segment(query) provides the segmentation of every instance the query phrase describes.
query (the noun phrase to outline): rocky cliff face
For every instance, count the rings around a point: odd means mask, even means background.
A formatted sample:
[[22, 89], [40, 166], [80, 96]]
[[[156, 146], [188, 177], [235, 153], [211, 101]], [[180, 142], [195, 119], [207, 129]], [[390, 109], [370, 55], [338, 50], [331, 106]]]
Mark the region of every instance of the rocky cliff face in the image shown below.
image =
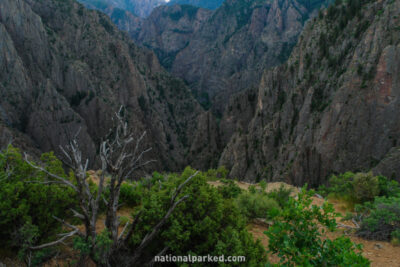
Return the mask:
[[[118, 10], [109, 7], [100, 9], [110, 16], [120, 29], [127, 31], [136, 42], [155, 51], [162, 65], [171, 71], [174, 75], [183, 79], [188, 83], [195, 95], [206, 108], [213, 107], [213, 112], [222, 113], [230, 95], [245, 89], [257, 86], [264, 69], [281, 64], [286, 60], [296, 42], [306, 20], [314, 15], [321, 6], [331, 1], [325, 0], [315, 0], [311, 1], [299, 0], [227, 0], [214, 13], [208, 10], [187, 5], [175, 5], [173, 1], [169, 2], [167, 6], [161, 6], [155, 9], [149, 17], [143, 20], [134, 17], [126, 11]], [[202, 4], [217, 4], [212, 1], [206, 1]]]
[[131, 13], [136, 16], [143, 18], [147, 17], [152, 11], [156, 7], [167, 3], [163, 0], [78, 0], [82, 3], [87, 7], [91, 9], [97, 9], [107, 13], [113, 9], [117, 9], [127, 11]]
[[294, 0], [255, 1], [251, 0], [228, 0], [218, 9], [212, 15], [193, 36], [189, 44], [176, 55], [171, 68], [172, 73], [186, 81], [200, 100], [206, 106], [213, 105], [214, 111], [222, 112], [228, 99], [232, 94], [257, 85], [264, 69], [280, 64], [286, 60], [303, 27], [303, 23], [308, 19], [313, 9], [308, 9], [300, 3]]
[[400, 159], [399, 154], [400, 130], [400, 0], [383, 0], [366, 2], [354, 1], [337, 5], [330, 8], [307, 25], [287, 63], [264, 73], [258, 89], [246, 92], [231, 100], [220, 126], [225, 130], [224, 139], [229, 141], [222, 155], [219, 163], [228, 167], [233, 177], [244, 177], [248, 180], [266, 179], [273, 180], [284, 180], [296, 184], [308, 183], [314, 185], [324, 182], [329, 174], [347, 171], [364, 171], [372, 169], [389, 177], [400, 177]]
[[71, 0], [61, 1], [45, 0], [41, 1], [27, 0], [1, 0], [0, 6], [0, 139], [3, 145], [13, 139], [17, 145], [45, 151], [53, 150], [59, 153], [59, 145], [65, 144], [80, 129], [78, 138], [85, 155], [89, 156], [93, 165], [95, 161], [97, 148], [99, 143], [113, 125], [112, 117], [121, 104], [127, 108], [129, 122], [138, 134], [147, 129], [146, 145], [154, 147], [150, 157], [159, 160], [151, 167], [165, 170], [182, 168], [187, 163], [190, 147], [197, 131], [197, 120], [203, 111], [192, 97], [188, 88], [180, 81], [173, 78], [161, 68], [155, 55], [150, 51], [139, 48], [115, 27], [105, 15], [95, 11], [88, 11], [82, 5]]
[[[35, 0], [2, 0], [0, 6], [0, 147], [11, 141], [32, 152], [53, 150], [58, 151], [58, 145], [66, 143], [80, 128], [79, 139], [86, 154], [95, 162], [97, 145], [113, 124], [111, 115], [122, 105], [126, 106], [130, 123], [138, 132], [149, 131], [145, 143], [153, 147], [153, 154], [149, 156], [158, 160], [156, 168], [162, 170], [178, 170], [187, 164], [203, 169], [224, 164], [230, 171], [230, 176], [253, 181], [261, 179], [282, 180], [299, 185], [306, 182], [313, 186], [323, 183], [330, 174], [348, 171], [372, 171], [391, 177], [400, 177], [400, 22], [400, 0], [359, 1], [353, 0], [330, 7], [307, 24], [287, 62], [260, 74], [272, 62], [279, 63], [276, 53], [293, 40], [311, 10], [318, 6], [315, 1], [274, 1], [232, 11], [226, 11], [242, 1], [228, 2], [214, 13], [202, 9], [177, 6], [158, 8], [143, 26], [152, 28], [136, 35], [144, 43], [176, 54], [171, 65], [172, 71], [177, 71], [177, 64], [184, 53], [192, 52], [187, 64], [190, 75], [198, 75], [199, 83], [192, 82], [191, 86], [201, 92], [202, 88], [217, 100], [225, 98], [223, 117], [217, 121], [211, 112], [204, 112], [185, 85], [164, 71], [153, 52], [138, 47], [116, 28], [105, 15], [86, 9], [75, 1]], [[249, 88], [241, 91], [228, 100], [228, 95], [240, 89]], [[211, 45], [207, 51], [200, 43]], [[255, 86], [258, 74], [262, 82]], [[156, 34], [151, 33], [156, 29], [163, 29]]]
[[175, 5], [173, 6], [161, 6], [155, 9], [149, 17], [143, 21], [138, 33], [130, 30], [130, 35], [139, 43], [154, 50], [163, 66], [170, 70], [177, 54], [190, 44], [190, 42], [202, 26], [205, 21], [211, 16], [212, 12], [208, 10], [188, 5]]
[[182, 5], [190, 5], [207, 9], [214, 10], [221, 6], [224, 1], [225, 0], [171, 0], [166, 4], [171, 5], [177, 5], [175, 4]]

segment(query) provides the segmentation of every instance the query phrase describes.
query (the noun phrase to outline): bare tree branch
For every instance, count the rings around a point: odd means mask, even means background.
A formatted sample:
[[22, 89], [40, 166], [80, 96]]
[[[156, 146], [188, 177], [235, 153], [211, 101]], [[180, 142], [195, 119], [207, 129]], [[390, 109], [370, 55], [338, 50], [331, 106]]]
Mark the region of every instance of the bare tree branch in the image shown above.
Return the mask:
[[58, 180], [59, 181], [64, 184], [67, 185], [73, 189], [77, 192], [78, 192], [78, 189], [69, 181], [64, 178], [52, 173], [41, 167], [35, 165], [27, 159], [29, 158], [25, 152], [25, 160], [32, 168], [36, 169], [45, 173], [51, 177]]
[[74, 216], [75, 217], [79, 218], [83, 220], [85, 219], [85, 216], [81, 214], [75, 210], [71, 208], [70, 210], [73, 212]]
[[52, 216], [54, 219], [60, 222], [65, 225], [65, 226], [74, 230], [77, 230], [77, 233], [75, 233], [81, 236], [83, 236], [83, 233], [80, 232], [79, 228], [66, 222], [66, 221], [59, 218], [55, 216]]
[[360, 228], [360, 226], [354, 218], [352, 218], [352, 221], [357, 228]]
[[132, 235], [135, 227], [139, 221], [139, 219], [142, 213], [142, 211], [139, 211], [135, 217], [131, 225], [129, 226], [129, 230], [126, 236], [123, 239], [123, 232], [120, 239], [120, 243], [121, 242], [125, 243], [128, 242]]
[[24, 183], [28, 183], [43, 184], [57, 184], [67, 186], [69, 187], [70, 186], [64, 183], [65, 182], [57, 181], [38, 181], [32, 180], [34, 181], [24, 181]]
[[187, 195], [183, 196], [183, 197], [176, 201], [175, 200], [180, 193], [183, 187], [192, 179], [198, 174], [197, 170], [196, 173], [195, 173], [188, 178], [183, 183], [179, 185], [171, 199], [171, 206], [165, 215], [158, 223], [153, 229], [152, 232], [147, 234], [143, 239], [140, 244], [138, 248], [135, 249], [134, 259], [138, 259], [139, 258], [144, 248], [153, 240], [172, 213], [179, 204], [184, 201], [190, 196]]
[[65, 150], [62, 146], [59, 146], [60, 150], [62, 151], [66, 158], [67, 158], [68, 162], [66, 161], [64, 161], [64, 164], [68, 165], [68, 167], [73, 168], [72, 164], [72, 160], [70, 156]]
[[35, 250], [37, 250], [53, 246], [60, 244], [64, 244], [62, 243], [68, 238], [72, 236], [73, 236], [79, 232], [79, 229], [70, 232], [64, 235], [61, 239], [51, 242], [37, 246], [30, 247], [30, 249]]
[[119, 239], [120, 241], [123, 236], [126, 230], [130, 223], [129, 220], [125, 225], [120, 234], [118, 237], [118, 241]]
[[140, 244], [135, 250], [133, 260], [134, 264], [137, 261], [143, 252], [143, 251], [147, 246], [156, 236], [166, 222], [169, 217], [170, 217], [172, 213], [179, 204], [184, 201], [188, 198], [188, 195], [185, 195], [185, 196], [181, 198], [173, 204], [165, 215], [153, 229], [151, 233], [147, 234], [143, 239]]
[[181, 184], [180, 185], [175, 191], [173, 197], [171, 199], [171, 203], [173, 203], [178, 195], [179, 195], [180, 192], [185, 185], [198, 174], [198, 171], [195, 172], [195, 173], [185, 180], [185, 182]]
[[[59, 147], [65, 158], [65, 164], [73, 170], [75, 179], [73, 183], [66, 178], [61, 177], [48, 171], [44, 168], [36, 165], [29, 161], [26, 154], [25, 159], [32, 168], [44, 172], [56, 181], [44, 181], [45, 184], [55, 183], [69, 186], [76, 192], [79, 202], [79, 211], [71, 209], [74, 216], [82, 220], [84, 227], [84, 233], [77, 227], [54, 216], [54, 218], [73, 231], [59, 235], [61, 239], [42, 245], [33, 247], [30, 249], [39, 249], [61, 244], [68, 238], [74, 235], [79, 235], [91, 241], [89, 254], [93, 261], [96, 250], [96, 224], [101, 200], [107, 205], [106, 217], [104, 222], [113, 243], [109, 252], [105, 255], [107, 263], [111, 259], [111, 255], [123, 255], [129, 241], [141, 217], [142, 211], [138, 212], [132, 222], [127, 222], [118, 235], [119, 218], [117, 213], [119, 206], [119, 200], [121, 185], [138, 169], [155, 161], [153, 160], [146, 160], [145, 156], [152, 148], [141, 149], [142, 143], [146, 135], [145, 131], [137, 139], [132, 135], [123, 115], [123, 107], [121, 106], [115, 117], [116, 125], [110, 132], [107, 139], [101, 142], [99, 152], [101, 163], [101, 174], [99, 178], [98, 189], [95, 193], [90, 190], [87, 173], [89, 161], [83, 158], [77, 139], [80, 129], [66, 147]], [[128, 264], [135, 265], [145, 249], [155, 238], [178, 205], [187, 199], [188, 195], [178, 198], [183, 188], [198, 172], [188, 178], [173, 191], [167, 212], [145, 236], [133, 253], [128, 258], [134, 260]], [[165, 253], [169, 247], [165, 247], [159, 254]], [[108, 196], [106, 200], [103, 193], [107, 189]], [[106, 179], [106, 174], [110, 176], [110, 180]]]

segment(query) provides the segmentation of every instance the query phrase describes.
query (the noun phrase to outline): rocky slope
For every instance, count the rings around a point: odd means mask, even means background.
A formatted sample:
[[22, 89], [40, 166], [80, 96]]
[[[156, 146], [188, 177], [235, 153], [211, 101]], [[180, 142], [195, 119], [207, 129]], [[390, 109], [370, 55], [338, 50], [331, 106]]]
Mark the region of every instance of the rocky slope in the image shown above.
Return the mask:
[[400, 179], [400, 152], [400, 31], [400, 0], [358, 1], [352, 0], [345, 4], [339, 4], [330, 8], [307, 25], [287, 63], [265, 72], [258, 89], [248, 91], [231, 100], [221, 124], [224, 134], [223, 140], [228, 140], [229, 144], [225, 148], [219, 163], [228, 167], [232, 177], [244, 177], [248, 180], [255, 180], [265, 178], [271, 180], [284, 180], [299, 185], [306, 182], [313, 186], [323, 183], [329, 174], [350, 171], [361, 171], [373, 169], [375, 173], [381, 173], [387, 176]]
[[91, 9], [97, 9], [102, 11], [106, 13], [110, 12], [110, 10], [117, 9], [129, 12], [136, 16], [143, 18], [147, 17], [152, 11], [156, 7], [167, 3], [163, 0], [77, 0], [82, 3], [87, 7]]
[[224, 1], [225, 0], [171, 0], [166, 4], [169, 5], [177, 5], [175, 4], [182, 5], [190, 5], [207, 9], [214, 10], [221, 6]]
[[[400, 0], [357, 1], [350, 0], [344, 4], [338, 4], [321, 13], [307, 24], [287, 62], [260, 74], [266, 68], [283, 60], [289, 42], [294, 42], [307, 16], [321, 2], [277, 0], [235, 10], [226, 10], [246, 1], [229, 1], [214, 13], [200, 8], [177, 6], [157, 8], [141, 27], [151, 27], [144, 32], [138, 31], [136, 37], [149, 46], [168, 51], [164, 64], [171, 62], [171, 71], [177, 71], [177, 63], [187, 51], [188, 71], [184, 78], [193, 76], [203, 82], [191, 82], [192, 87], [200, 92], [206, 92], [220, 104], [220, 109], [226, 105], [222, 118], [217, 121], [211, 111], [205, 112], [190, 94], [190, 90], [179, 80], [173, 78], [163, 70], [153, 52], [136, 46], [101, 13], [87, 10], [81, 5], [73, 1], [41, 0], [2, 0], [0, 6], [0, 147], [12, 139], [14, 143], [31, 152], [54, 150], [58, 153], [58, 144], [64, 144], [81, 128], [79, 139], [86, 153], [94, 163], [96, 156], [96, 147], [112, 125], [112, 115], [121, 104], [127, 107], [129, 122], [139, 131], [148, 130], [146, 143], [154, 148], [151, 157], [159, 160], [153, 168], [164, 170], [178, 170], [187, 164], [204, 169], [223, 164], [230, 170], [230, 176], [253, 181], [263, 179], [280, 180], [299, 185], [306, 182], [313, 186], [323, 183], [330, 174], [348, 171], [372, 171], [399, 179], [400, 171]], [[229, 94], [241, 90], [227, 102]], [[201, 46], [202, 42], [208, 46], [208, 50]], [[219, 36], [228, 36], [225, 41]], [[156, 29], [163, 29], [153, 35]]]
[[[228, 0], [214, 12], [201, 8], [185, 5], [174, 5], [174, 1], [169, 2], [167, 6], [156, 7], [148, 18], [141, 20], [131, 15], [127, 11], [108, 7], [101, 10], [110, 16], [113, 21], [121, 29], [128, 32], [131, 37], [138, 43], [155, 51], [162, 65], [168, 69], [175, 75], [183, 79], [188, 83], [195, 95], [206, 108], [213, 106], [213, 112], [222, 113], [226, 103], [232, 94], [257, 85], [264, 69], [281, 64], [286, 60], [300, 33], [306, 20], [315, 14], [320, 7], [330, 2], [329, 0], [315, 0], [311, 1], [301, 0]], [[202, 6], [216, 3], [212, 1], [204, 1]], [[195, 5], [197, 3], [187, 2]]]
[[161, 6], [155, 9], [147, 19], [143, 20], [138, 32], [132, 31], [129, 32], [132, 38], [139, 43], [154, 50], [163, 66], [170, 69], [177, 54], [185, 48], [196, 34], [204, 23], [212, 14], [212, 12], [208, 10], [188, 5], [175, 5], [173, 6]]
[[[257, 85], [264, 69], [280, 64], [286, 60], [302, 29], [304, 22], [308, 19], [315, 7], [308, 9], [296, 0], [276, 0], [272, 1], [248, 0], [227, 0], [202, 26], [194, 35], [188, 45], [176, 55], [172, 65], [171, 72], [175, 75], [185, 80], [205, 106], [214, 105], [214, 111], [222, 112], [229, 97], [234, 93]], [[320, 5], [326, 1], [319, 1]]]
[[195, 138], [197, 144], [210, 142], [196, 135], [198, 127], [207, 129], [207, 116], [191, 95], [189, 89], [180, 81], [172, 77], [161, 68], [154, 53], [136, 46], [112, 24], [106, 16], [96, 11], [88, 11], [80, 4], [71, 0], [62, 1], [50, 0], [1, 0], [0, 5], [0, 135], [1, 146], [13, 140], [16, 145], [36, 151], [59, 151], [59, 145], [64, 145], [80, 129], [78, 138], [85, 155], [89, 156], [93, 165], [96, 157], [96, 151], [99, 143], [113, 125], [112, 117], [121, 104], [126, 107], [129, 122], [138, 134], [147, 129], [146, 145], [154, 147], [150, 157], [159, 161], [151, 169], [179, 169], [188, 163], [188, 158], [197, 159], [188, 152]]

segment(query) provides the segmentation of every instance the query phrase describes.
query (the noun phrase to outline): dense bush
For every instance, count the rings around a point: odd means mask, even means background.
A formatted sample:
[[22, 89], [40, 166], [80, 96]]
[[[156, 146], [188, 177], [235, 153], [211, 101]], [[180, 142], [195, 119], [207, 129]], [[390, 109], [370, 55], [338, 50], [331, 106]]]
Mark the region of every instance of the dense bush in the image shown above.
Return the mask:
[[353, 178], [352, 185], [354, 192], [354, 197], [357, 202], [360, 203], [373, 200], [376, 195], [377, 197], [380, 193], [379, 183], [379, 179], [377, 176], [373, 176], [372, 173], [356, 173]]
[[251, 219], [256, 218], [266, 218], [269, 212], [273, 210], [280, 210], [279, 204], [273, 199], [269, 197], [264, 193], [256, 192], [257, 193], [245, 192], [238, 197], [237, 202], [242, 214], [244, 214], [247, 218]]
[[379, 190], [379, 196], [394, 197], [399, 195], [400, 193], [400, 187], [399, 183], [395, 180], [391, 180], [387, 178], [384, 176], [378, 176]]
[[142, 200], [143, 192], [145, 189], [141, 183], [132, 183], [126, 182], [128, 183], [124, 183], [121, 185], [120, 196], [119, 200], [120, 204], [125, 205], [131, 207], [139, 206]]
[[[97, 249], [93, 257], [98, 263], [101, 263], [101, 266], [108, 266], [106, 260], [112, 245], [112, 241], [110, 238], [110, 233], [106, 230], [108, 229], [104, 229], [101, 233], [99, 233], [94, 243]], [[85, 238], [78, 236], [74, 238], [73, 244], [73, 248], [78, 251], [79, 251], [81, 256], [88, 256], [90, 252], [90, 249], [91, 239], [89, 236], [89, 240], [85, 240]]]
[[351, 207], [355, 205], [355, 214], [349, 214], [348, 219], [352, 218], [356, 220], [360, 223], [360, 228], [357, 232], [358, 235], [366, 239], [383, 240], [387, 241], [392, 240], [396, 243], [397, 237], [397, 231], [400, 231], [400, 187], [398, 182], [394, 180], [390, 180], [383, 176], [373, 176], [372, 172], [366, 173], [357, 173], [347, 172], [341, 175], [333, 176], [330, 178], [328, 187], [320, 187], [320, 193], [328, 196], [346, 201]]
[[365, 203], [364, 205], [357, 205], [356, 208], [357, 215], [356, 216], [361, 222], [361, 227], [358, 231], [358, 235], [364, 238], [369, 239], [389, 241], [390, 240], [398, 239], [398, 234], [400, 231], [400, 195], [397, 197], [378, 197], [372, 202]]
[[220, 181], [224, 184], [222, 186], [218, 187], [218, 191], [221, 193], [224, 198], [237, 198], [242, 192], [242, 191], [238, 185], [237, 185], [233, 180], [223, 179]]
[[225, 180], [227, 176], [228, 172], [228, 170], [223, 166], [222, 166], [217, 169], [210, 169], [205, 172], [204, 173], [208, 181], [223, 180]]
[[292, 192], [293, 192], [292, 188], [284, 187], [286, 186], [281, 185], [278, 189], [271, 191], [267, 194], [270, 198], [274, 199], [278, 203], [280, 207], [284, 207], [287, 203], [289, 199]]
[[366, 173], [357, 173], [347, 172], [338, 176], [333, 175], [329, 180], [329, 186], [321, 186], [319, 189], [319, 193], [328, 197], [340, 199], [347, 202], [351, 206], [373, 200], [377, 196], [394, 196], [400, 192], [400, 188], [398, 182], [390, 180], [383, 176], [373, 176], [372, 172]]
[[[218, 189], [211, 186], [207, 183], [207, 176], [200, 172], [196, 177], [191, 180], [184, 188], [181, 196], [187, 195], [188, 199], [179, 205], [160, 234], [157, 243], [147, 250], [149, 256], [156, 254], [165, 247], [169, 247], [168, 252], [174, 255], [185, 255], [189, 254], [196, 255], [241, 255], [246, 256], [246, 266], [259, 266], [266, 261], [264, 249], [259, 242], [254, 242], [252, 237], [246, 230], [246, 219], [240, 212], [235, 202], [230, 199], [225, 199]], [[154, 224], [164, 215], [171, 200], [171, 195], [178, 185], [195, 172], [188, 167], [182, 175], [170, 174], [163, 181], [160, 187], [157, 181], [152, 181], [153, 185], [150, 190], [143, 199], [142, 208], [142, 220], [136, 227], [131, 243], [132, 249], [137, 246], [139, 241], [149, 232]]]
[[361, 250], [361, 246], [353, 244], [348, 238], [340, 237], [333, 240], [327, 239], [322, 241], [320, 226], [321, 225], [332, 231], [336, 229], [335, 213], [332, 205], [325, 202], [321, 208], [315, 205], [311, 205], [313, 192], [306, 192], [304, 188], [299, 194], [297, 200], [290, 197], [287, 204], [282, 211], [270, 214], [272, 216], [273, 224], [265, 233], [269, 238], [269, 249], [280, 257], [282, 266], [369, 266], [369, 261], [360, 254], [362, 253], [356, 250]]
[[[10, 146], [0, 154], [0, 246], [21, 250], [26, 250], [28, 246], [36, 245], [48, 240], [61, 231], [61, 225], [53, 216], [64, 218], [71, 215], [69, 213], [69, 208], [76, 205], [74, 191], [56, 184], [45, 184], [41, 183], [50, 179], [43, 173], [37, 171], [25, 162], [21, 154], [18, 149]], [[42, 155], [41, 159], [46, 165], [46, 169], [60, 176], [67, 177], [64, 172], [61, 164], [52, 153], [47, 153]]]
[[395, 231], [391, 232], [391, 241], [392, 245], [399, 246], [400, 246], [400, 229], [396, 229]]

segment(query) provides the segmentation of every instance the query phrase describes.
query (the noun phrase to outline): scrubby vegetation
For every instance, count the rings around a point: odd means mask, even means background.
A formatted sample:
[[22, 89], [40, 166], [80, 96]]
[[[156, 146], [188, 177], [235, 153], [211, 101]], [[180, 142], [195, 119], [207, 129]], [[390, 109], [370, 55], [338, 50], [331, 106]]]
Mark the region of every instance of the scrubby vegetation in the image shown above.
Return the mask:
[[[253, 241], [252, 236], [246, 231], [246, 218], [240, 211], [239, 207], [232, 200], [233, 195], [225, 195], [219, 190], [207, 184], [207, 176], [200, 172], [191, 183], [187, 185], [182, 193], [190, 197], [177, 208], [155, 245], [148, 251], [151, 256], [169, 246], [169, 253], [176, 255], [190, 254], [195, 255], [245, 255], [249, 266], [257, 266], [266, 260], [265, 253], [260, 243]], [[174, 174], [166, 175], [155, 173], [151, 180], [151, 189], [146, 192], [143, 203], [143, 219], [136, 229], [131, 245], [135, 248], [136, 244], [148, 230], [151, 225], [158, 221], [165, 211], [170, 201], [171, 192], [183, 181], [195, 172], [188, 167], [181, 175]]]
[[374, 176], [371, 172], [367, 173], [357, 173], [347, 172], [343, 174], [331, 176], [328, 186], [321, 186], [319, 189], [319, 193], [330, 198], [340, 199], [346, 202], [350, 207], [354, 207], [355, 204], [361, 204], [369, 201], [373, 201], [375, 197], [380, 196], [387, 196], [385, 197], [395, 196], [400, 193], [399, 183], [394, 180], [391, 180], [383, 176]]
[[292, 188], [286, 188], [282, 185], [278, 188], [280, 189], [270, 191], [267, 195], [271, 198], [275, 200], [279, 205], [279, 206], [283, 208], [287, 203], [292, 193]]
[[358, 231], [358, 235], [364, 238], [369, 239], [388, 241], [390, 240], [394, 243], [398, 242], [400, 230], [400, 195], [396, 197], [377, 197], [374, 201], [365, 203], [365, 204], [356, 206], [356, 217], [361, 223], [360, 228]]
[[269, 197], [264, 193], [256, 192], [245, 192], [238, 197], [237, 201], [242, 213], [243, 214], [250, 219], [259, 218], [268, 218], [268, 213], [272, 210], [280, 210], [279, 204], [273, 199]]
[[[180, 194], [187, 195], [188, 199], [179, 205], [162, 230], [156, 242], [147, 249], [144, 261], [148, 260], [164, 248], [168, 246], [168, 252], [177, 255], [189, 254], [196, 255], [245, 255], [249, 266], [256, 266], [267, 261], [264, 249], [259, 242], [255, 242], [246, 229], [247, 218], [241, 213], [238, 204], [231, 200], [240, 194], [240, 189], [230, 191], [213, 187], [206, 182], [210, 179], [216, 179], [215, 175], [223, 175], [225, 170], [221, 169], [198, 174], [184, 189]], [[55, 216], [72, 224], [76, 223], [69, 208], [79, 209], [73, 191], [56, 184], [47, 184], [48, 177], [25, 162], [20, 152], [12, 146], [0, 153], [1, 181], [1, 214], [0, 221], [2, 253], [11, 254], [18, 249], [22, 260], [37, 254], [41, 259], [30, 260], [31, 265], [40, 264], [41, 260], [48, 259], [49, 251], [55, 252], [58, 248], [34, 251], [29, 248], [58, 238], [57, 234], [62, 230], [62, 224], [52, 216]], [[154, 173], [151, 177], [142, 179], [136, 182], [128, 181], [121, 186], [120, 206], [132, 210], [132, 215], [142, 212], [141, 220], [137, 224], [128, 249], [134, 250], [142, 239], [154, 225], [164, 216], [171, 202], [171, 196], [178, 185], [194, 174], [194, 170], [188, 168], [180, 175]], [[97, 263], [104, 262], [111, 245], [110, 233], [106, 229], [97, 235], [95, 252], [93, 256]], [[74, 249], [83, 256], [89, 256], [91, 241], [80, 237], [71, 238], [69, 246]], [[60, 161], [55, 158], [53, 154], [45, 154], [41, 157], [48, 170], [66, 177]], [[129, 216], [122, 216], [119, 221], [125, 223], [132, 220]], [[106, 199], [109, 193], [106, 189], [103, 194]], [[96, 190], [96, 184], [92, 182], [91, 186]]]
[[271, 210], [270, 215], [273, 219], [273, 223], [266, 233], [269, 238], [269, 249], [280, 257], [282, 266], [369, 266], [369, 261], [360, 254], [361, 246], [353, 244], [347, 237], [340, 237], [333, 240], [328, 239], [322, 240], [321, 237], [323, 230], [319, 230], [321, 225], [330, 231], [336, 230], [336, 222], [335, 218], [337, 215], [334, 211], [333, 206], [325, 202], [322, 207], [311, 205], [313, 192], [307, 192], [304, 188], [298, 195], [298, 199], [290, 197], [287, 203], [282, 211]]
[[383, 176], [375, 176], [371, 173], [354, 173], [348, 172], [341, 175], [331, 177], [329, 181], [329, 185], [321, 187], [319, 192], [329, 198], [334, 198], [344, 200], [348, 205], [350, 209], [354, 209], [354, 213], [349, 213], [346, 219], [354, 219], [360, 226], [356, 233], [362, 237], [368, 239], [387, 241], [392, 241], [393, 245], [399, 243], [400, 223], [400, 186], [398, 182], [387, 178]]
[[[0, 247], [4, 249], [5, 253], [9, 253], [13, 251], [19, 251], [19, 255], [23, 258], [29, 246], [45, 242], [52, 239], [61, 229], [61, 226], [55, 217], [61, 218], [72, 217], [70, 213], [69, 208], [76, 205], [74, 193], [70, 190], [56, 184], [44, 184], [48, 179], [47, 175], [36, 171], [24, 161], [21, 154], [18, 149], [11, 146], [0, 153]], [[64, 172], [61, 162], [51, 153], [42, 154], [41, 160], [46, 163], [46, 169], [64, 177], [68, 177]], [[31, 255], [31, 261], [36, 262], [47, 253], [41, 252], [35, 257]]]
[[[149, 262], [153, 256], [164, 250], [173, 255], [235, 255], [246, 256], [246, 266], [260, 266], [268, 264], [267, 252], [259, 241], [255, 241], [246, 226], [254, 219], [265, 219], [272, 223], [267, 233], [270, 239], [269, 250], [279, 255], [284, 266], [304, 265], [335, 266], [345, 266], [350, 262], [368, 265], [368, 261], [359, 254], [360, 247], [343, 237], [333, 240], [321, 241], [321, 233], [318, 226], [322, 225], [333, 231], [335, 227], [334, 213], [331, 206], [325, 205], [321, 208], [310, 205], [310, 194], [304, 190], [297, 198], [291, 196], [291, 190], [282, 187], [274, 191], [266, 192], [268, 185], [265, 181], [246, 190], [240, 189], [234, 181], [226, 179], [227, 169], [222, 168], [197, 173], [182, 189], [178, 196], [188, 196], [176, 208], [163, 226], [155, 241], [148, 246], [140, 262]], [[19, 150], [10, 146], [0, 153], [1, 213], [1, 257], [5, 254], [17, 256], [31, 266], [38, 266], [63, 250], [62, 246], [67, 246], [81, 258], [90, 258], [99, 265], [107, 264], [113, 246], [112, 235], [107, 228], [97, 229], [96, 241], [82, 236], [71, 237], [56, 246], [38, 250], [32, 248], [41, 244], [58, 239], [59, 233], [65, 231], [60, 223], [64, 220], [70, 224], [79, 226], [82, 221], [75, 219], [71, 208], [81, 213], [75, 193], [67, 187], [57, 184], [47, 183], [52, 180], [47, 174], [34, 168], [24, 160]], [[171, 199], [179, 185], [195, 174], [195, 170], [188, 167], [180, 174], [173, 173], [167, 174], [155, 173], [151, 176], [135, 181], [126, 181], [121, 185], [119, 206], [132, 214], [122, 214], [118, 220], [122, 227], [131, 223], [140, 212], [142, 218], [136, 222], [126, 252], [135, 251], [157, 222], [161, 220], [170, 207]], [[51, 153], [42, 155], [41, 160], [47, 170], [65, 178], [74, 183], [73, 173], [66, 174], [60, 161]], [[93, 173], [89, 179], [90, 188], [94, 193], [98, 190], [95, 176], [100, 173]], [[108, 199], [110, 192], [106, 186], [102, 194], [104, 199]], [[215, 187], [210, 185], [210, 181], [222, 181], [222, 186]], [[104, 204], [100, 209], [100, 214], [106, 213]], [[370, 218], [374, 218], [379, 215], [371, 213]], [[397, 238], [398, 234], [395, 230], [392, 235]], [[364, 223], [374, 224], [371, 219]], [[221, 262], [219, 266], [228, 266]], [[388, 211], [394, 207], [389, 205]]]

